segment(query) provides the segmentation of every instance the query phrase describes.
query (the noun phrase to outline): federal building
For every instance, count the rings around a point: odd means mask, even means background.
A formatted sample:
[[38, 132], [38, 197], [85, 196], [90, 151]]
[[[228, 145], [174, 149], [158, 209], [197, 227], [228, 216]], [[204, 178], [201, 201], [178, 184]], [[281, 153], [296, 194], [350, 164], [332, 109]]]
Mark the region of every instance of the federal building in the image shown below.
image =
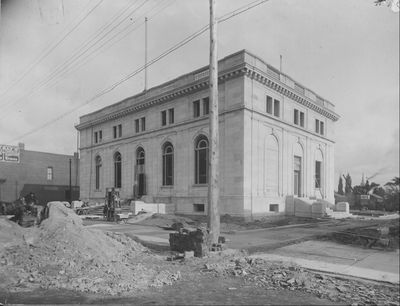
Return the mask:
[[[287, 212], [289, 199], [320, 199], [334, 204], [334, 126], [339, 117], [335, 112], [334, 105], [313, 91], [246, 50], [242, 50], [218, 61], [220, 161], [220, 213], [234, 216], [253, 217]], [[209, 131], [209, 71], [207, 66], [81, 117], [77, 129], [80, 135], [80, 199], [93, 202], [103, 202], [106, 188], [112, 187], [119, 188], [121, 200], [140, 199], [149, 203], [171, 203], [176, 213], [189, 214], [205, 214], [207, 210]]]

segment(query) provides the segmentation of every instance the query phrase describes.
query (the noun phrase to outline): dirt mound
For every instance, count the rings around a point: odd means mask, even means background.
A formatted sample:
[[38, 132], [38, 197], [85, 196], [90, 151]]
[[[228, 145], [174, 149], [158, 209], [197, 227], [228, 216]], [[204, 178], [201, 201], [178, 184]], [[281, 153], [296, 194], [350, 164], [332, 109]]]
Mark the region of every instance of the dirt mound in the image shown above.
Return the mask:
[[37, 231], [36, 229], [26, 229], [21, 227], [14, 222], [11, 221], [6, 218], [0, 218], [0, 252], [5, 249], [10, 247], [28, 243], [32, 240]]
[[[82, 221], [72, 210], [65, 207], [62, 203], [54, 202], [50, 204], [49, 218], [43, 221], [36, 234], [28, 239], [24, 239], [25, 230], [16, 225], [11, 225], [11, 233], [3, 240], [9, 241], [6, 247], [0, 249], [0, 275], [0, 284], [11, 290], [29, 290], [35, 288], [62, 288], [74, 290], [112, 295], [132, 292], [137, 289], [171, 283], [180, 276], [160, 269], [161, 265], [154, 264], [152, 268], [140, 263], [144, 258], [155, 262], [163, 260], [151, 254], [148, 250], [125, 235], [116, 233], [107, 233], [94, 229], [87, 229], [82, 225]], [[2, 222], [1, 227], [10, 226], [9, 222]]]

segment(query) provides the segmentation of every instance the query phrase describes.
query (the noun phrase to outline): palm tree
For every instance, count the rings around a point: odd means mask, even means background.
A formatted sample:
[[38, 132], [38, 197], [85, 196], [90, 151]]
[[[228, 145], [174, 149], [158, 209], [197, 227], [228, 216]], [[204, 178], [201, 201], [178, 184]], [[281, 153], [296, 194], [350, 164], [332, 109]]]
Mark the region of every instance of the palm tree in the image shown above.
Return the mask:
[[399, 210], [400, 205], [399, 201], [400, 193], [400, 177], [394, 177], [393, 179], [385, 184], [386, 190], [386, 194], [385, 198], [389, 205], [390, 209], [390, 210], [394, 211]]
[[394, 177], [393, 179], [385, 184], [385, 186], [396, 187], [396, 186], [400, 186], [400, 177]]

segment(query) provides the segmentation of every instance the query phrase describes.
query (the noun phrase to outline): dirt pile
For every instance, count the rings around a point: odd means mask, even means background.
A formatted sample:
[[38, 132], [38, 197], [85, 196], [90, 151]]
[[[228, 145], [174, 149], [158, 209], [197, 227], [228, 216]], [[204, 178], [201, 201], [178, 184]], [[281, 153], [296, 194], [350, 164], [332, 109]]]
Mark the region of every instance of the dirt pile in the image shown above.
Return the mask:
[[55, 202], [50, 205], [49, 218], [45, 220], [33, 235], [26, 236], [27, 231], [7, 221], [1, 223], [2, 228], [8, 226], [11, 230], [1, 231], [1, 239], [7, 243], [0, 250], [0, 284], [11, 290], [30, 290], [36, 288], [62, 288], [94, 293], [98, 293], [110, 295], [128, 293], [138, 289], [166, 284], [170, 284], [179, 278], [179, 274], [163, 270], [157, 264], [149, 265], [144, 264], [142, 260], [158, 261], [162, 262], [162, 258], [152, 255], [148, 250], [125, 235], [116, 233], [105, 233], [98, 230], [85, 228], [82, 224], [82, 220], [69, 209], [60, 203]]

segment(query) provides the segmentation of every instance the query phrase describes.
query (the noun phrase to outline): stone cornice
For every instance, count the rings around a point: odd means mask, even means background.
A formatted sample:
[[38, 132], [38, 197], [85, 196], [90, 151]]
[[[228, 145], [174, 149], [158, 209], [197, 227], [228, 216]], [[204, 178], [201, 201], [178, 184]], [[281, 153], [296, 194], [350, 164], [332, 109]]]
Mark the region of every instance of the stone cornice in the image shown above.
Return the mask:
[[[242, 63], [224, 71], [220, 72], [218, 79], [220, 84], [230, 79], [245, 75], [276, 91], [298, 103], [303, 105], [308, 108], [313, 110], [330, 119], [336, 121], [340, 118], [339, 115], [323, 106], [320, 106], [309, 98], [298, 93], [292, 88], [285, 84], [281, 81], [269, 76], [265, 72], [246, 63]], [[207, 69], [197, 73], [202, 74], [203, 72], [204, 76], [186, 85], [166, 91], [160, 94], [152, 96], [152, 90], [147, 91], [148, 97], [143, 101], [113, 112], [100, 116], [96, 119], [83, 122], [75, 126], [77, 130], [81, 130], [115, 119], [123, 117], [136, 112], [144, 110], [149, 108], [204, 89], [208, 88], [208, 83]]]
[[303, 105], [308, 108], [313, 110], [326, 117], [336, 122], [340, 117], [339, 115], [332, 111], [318, 105], [310, 99], [295, 92], [296, 91], [280, 81], [275, 80], [271, 77], [269, 77], [262, 71], [249, 65], [246, 65], [245, 69], [245, 75], [263, 84], [298, 103]]
[[[203, 78], [189, 84], [154, 97], [151, 97], [145, 101], [114, 112], [103, 116], [97, 119], [86, 122], [76, 125], [76, 129], [81, 130], [107, 121], [126, 116], [133, 113], [149, 108], [155, 105], [158, 105], [171, 100], [208, 88], [209, 85], [208, 76], [203, 77]], [[244, 64], [242, 64], [221, 73], [218, 78], [219, 82], [223, 82], [229, 79], [231, 79], [245, 74]]]

